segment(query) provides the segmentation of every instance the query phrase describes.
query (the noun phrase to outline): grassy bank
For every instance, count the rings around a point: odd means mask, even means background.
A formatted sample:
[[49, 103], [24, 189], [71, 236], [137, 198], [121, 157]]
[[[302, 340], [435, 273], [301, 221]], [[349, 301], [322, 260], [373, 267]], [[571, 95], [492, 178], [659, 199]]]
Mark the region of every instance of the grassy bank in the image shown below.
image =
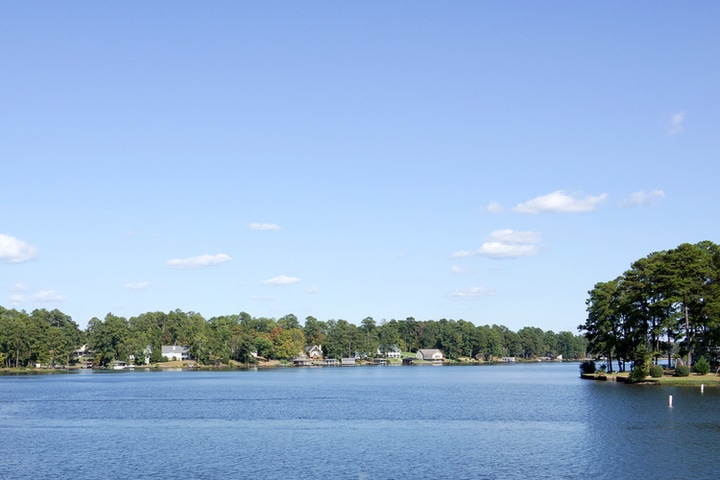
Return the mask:
[[[659, 378], [646, 377], [642, 383], [659, 385], [682, 386], [698, 386], [702, 385], [711, 386], [720, 386], [720, 375], [712, 373], [704, 375], [698, 375], [693, 373], [689, 376], [685, 377], [674, 376], [671, 374], [667, 374]], [[623, 383], [627, 382], [630, 372], [624, 372], [620, 373], [606, 373], [582, 374], [581, 377], [585, 379], [604, 381], [613, 381]]]

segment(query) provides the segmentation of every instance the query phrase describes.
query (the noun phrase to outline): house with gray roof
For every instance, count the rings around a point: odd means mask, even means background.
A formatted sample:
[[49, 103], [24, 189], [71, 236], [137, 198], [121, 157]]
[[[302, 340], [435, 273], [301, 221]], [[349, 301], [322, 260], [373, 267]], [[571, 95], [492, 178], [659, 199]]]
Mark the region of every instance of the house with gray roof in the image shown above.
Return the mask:
[[174, 360], [187, 360], [190, 358], [189, 351], [189, 347], [185, 346], [180, 346], [175, 345], [171, 346], [161, 346], [161, 356], [166, 358], [171, 361]]
[[421, 349], [416, 352], [416, 358], [420, 360], [429, 361], [436, 363], [442, 363], [444, 360], [444, 355], [441, 349]]
[[377, 350], [377, 355], [386, 357], [387, 358], [392, 358], [401, 359], [401, 351], [399, 347], [395, 344], [391, 345], [380, 345]]
[[309, 346], [305, 346], [304, 353], [308, 358], [315, 359], [322, 359], [323, 355], [322, 346], [320, 345], [313, 345]]

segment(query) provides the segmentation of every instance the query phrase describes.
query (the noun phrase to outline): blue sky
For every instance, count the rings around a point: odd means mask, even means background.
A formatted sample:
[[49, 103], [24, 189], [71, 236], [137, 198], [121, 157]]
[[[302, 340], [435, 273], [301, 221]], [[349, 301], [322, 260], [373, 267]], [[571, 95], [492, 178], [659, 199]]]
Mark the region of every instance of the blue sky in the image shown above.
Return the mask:
[[720, 2], [319, 2], [128, 2], [3, 2], [0, 6], [0, 168], [0, 306], [22, 309], [59, 308], [84, 327], [90, 318], [180, 309], [209, 317], [246, 311], [253, 316], [311, 315], [322, 320], [458, 319], [475, 323], [574, 331], [584, 321], [587, 292], [596, 283], [621, 275], [636, 258], [686, 242], [720, 241], [718, 177], [720, 142]]

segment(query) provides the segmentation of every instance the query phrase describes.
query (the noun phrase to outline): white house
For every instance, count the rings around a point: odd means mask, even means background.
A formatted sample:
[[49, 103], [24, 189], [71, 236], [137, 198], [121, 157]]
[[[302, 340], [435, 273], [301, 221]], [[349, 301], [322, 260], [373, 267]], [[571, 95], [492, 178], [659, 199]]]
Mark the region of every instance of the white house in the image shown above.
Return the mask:
[[430, 361], [437, 363], [442, 363], [444, 360], [444, 355], [442, 350], [436, 349], [419, 349], [416, 354], [416, 358], [421, 360]]
[[[377, 354], [383, 356], [387, 358], [392, 358], [401, 359], [401, 351], [397, 345], [392, 345], [385, 348], [382, 345], [378, 347]], [[382, 351], [383, 349], [386, 350], [384, 353]]]
[[176, 360], [189, 360], [189, 347], [185, 346], [178, 346], [175, 345], [171, 346], [161, 346], [161, 356], [168, 358], [169, 361]]
[[305, 350], [305, 354], [308, 358], [315, 359], [322, 359], [323, 357], [323, 353], [321, 345], [313, 345], [311, 346], [306, 346], [304, 350]]

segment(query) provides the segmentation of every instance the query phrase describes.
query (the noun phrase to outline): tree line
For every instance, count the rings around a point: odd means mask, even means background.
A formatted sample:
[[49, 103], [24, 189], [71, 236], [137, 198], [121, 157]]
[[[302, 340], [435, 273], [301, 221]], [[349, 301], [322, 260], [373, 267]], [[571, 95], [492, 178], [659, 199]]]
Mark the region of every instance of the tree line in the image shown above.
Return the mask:
[[708, 240], [695, 244], [684, 243], [673, 249], [652, 253], [632, 263], [629, 270], [613, 280], [598, 283], [587, 294], [587, 321], [578, 327], [588, 341], [588, 352], [608, 359], [609, 371], [613, 370], [612, 361], [616, 362], [618, 371], [625, 371], [626, 362], [648, 366], [651, 362], [658, 363], [661, 358], [667, 358], [669, 363], [675, 358], [692, 366], [695, 358], [703, 356], [717, 366], [720, 336], [720, 247]]
[[92, 318], [84, 331], [68, 316], [58, 310], [37, 309], [30, 313], [0, 307], [0, 365], [11, 367], [42, 365], [68, 365], [74, 353], [84, 344], [94, 353], [94, 363], [103, 366], [115, 360], [143, 362], [150, 346], [150, 362], [161, 362], [161, 345], [187, 345], [190, 354], [198, 363], [208, 365], [229, 364], [231, 360], [243, 363], [255, 362], [258, 357], [269, 360], [288, 360], [297, 356], [308, 345], [321, 345], [326, 357], [339, 359], [358, 355], [372, 358], [397, 346], [401, 351], [412, 352], [425, 348], [440, 348], [449, 359], [472, 358], [490, 360], [497, 357], [512, 356], [526, 359], [561, 355], [567, 359], [584, 358], [587, 343], [584, 337], [567, 331], [556, 333], [535, 327], [525, 327], [515, 332], [502, 325], [478, 326], [464, 320], [417, 320], [413, 318], [377, 322], [369, 316], [357, 325], [342, 319], [322, 321], [310, 316], [306, 317], [303, 326], [293, 313], [279, 318], [253, 317], [244, 312], [205, 319], [199, 313], [176, 310], [168, 312], [147, 312], [129, 319], [109, 313], [102, 319]]

